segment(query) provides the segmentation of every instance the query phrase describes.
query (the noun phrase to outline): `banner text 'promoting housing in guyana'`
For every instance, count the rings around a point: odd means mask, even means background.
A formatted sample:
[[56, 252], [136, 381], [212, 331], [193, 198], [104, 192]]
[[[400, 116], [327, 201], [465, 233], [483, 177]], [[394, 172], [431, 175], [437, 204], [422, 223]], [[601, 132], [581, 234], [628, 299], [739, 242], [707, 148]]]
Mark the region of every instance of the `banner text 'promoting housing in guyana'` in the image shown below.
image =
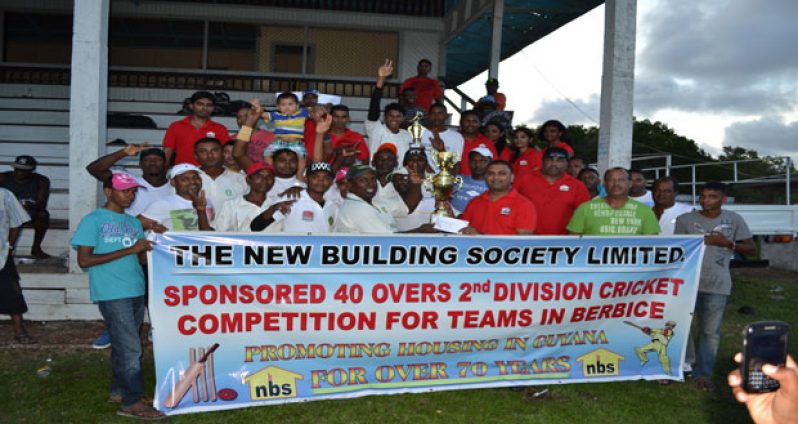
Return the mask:
[[156, 372], [155, 407], [170, 414], [342, 397], [501, 386], [641, 379], [678, 379], [695, 299], [703, 247], [701, 237], [580, 238], [576, 237], [308, 236], [190, 233], [169, 233], [155, 236], [155, 247], [150, 256], [149, 304], [154, 330]]

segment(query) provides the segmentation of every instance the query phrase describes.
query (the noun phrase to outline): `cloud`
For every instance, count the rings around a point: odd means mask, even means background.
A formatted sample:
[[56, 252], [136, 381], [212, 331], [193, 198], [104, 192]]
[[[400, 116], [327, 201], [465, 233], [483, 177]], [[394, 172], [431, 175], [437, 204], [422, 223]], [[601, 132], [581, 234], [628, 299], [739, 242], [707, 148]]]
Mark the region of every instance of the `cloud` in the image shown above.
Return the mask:
[[641, 112], [649, 112], [664, 108], [671, 108], [688, 111], [733, 112], [743, 114], [789, 111], [798, 106], [794, 82], [798, 77], [798, 27], [795, 23], [798, 12], [798, 2], [792, 0], [696, 2], [691, 0], [661, 2], [640, 18], [638, 30], [644, 45], [637, 54], [636, 105]]
[[795, 158], [798, 154], [798, 121], [786, 123], [775, 117], [765, 117], [754, 121], [735, 123], [727, 127], [725, 131], [724, 146], [739, 146], [755, 150], [761, 155], [783, 156], [787, 155]]
[[553, 119], [559, 120], [566, 125], [577, 125], [598, 126], [600, 98], [597, 94], [593, 94], [586, 100], [579, 99], [573, 100], [571, 104], [566, 100], [562, 99], [544, 100], [531, 117], [522, 122], [538, 125], [548, 120]]

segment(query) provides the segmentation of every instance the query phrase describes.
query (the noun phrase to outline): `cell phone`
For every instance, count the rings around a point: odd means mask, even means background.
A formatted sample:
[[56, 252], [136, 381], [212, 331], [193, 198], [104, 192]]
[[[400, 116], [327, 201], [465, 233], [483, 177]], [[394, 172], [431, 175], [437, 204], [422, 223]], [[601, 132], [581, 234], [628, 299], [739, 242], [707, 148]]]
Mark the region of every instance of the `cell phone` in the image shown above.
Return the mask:
[[780, 321], [763, 321], [749, 324], [744, 330], [741, 369], [744, 390], [749, 393], [763, 393], [775, 391], [779, 388], [779, 382], [762, 373], [762, 365], [767, 364], [778, 366], [785, 366], [787, 353], [789, 328], [788, 324]]

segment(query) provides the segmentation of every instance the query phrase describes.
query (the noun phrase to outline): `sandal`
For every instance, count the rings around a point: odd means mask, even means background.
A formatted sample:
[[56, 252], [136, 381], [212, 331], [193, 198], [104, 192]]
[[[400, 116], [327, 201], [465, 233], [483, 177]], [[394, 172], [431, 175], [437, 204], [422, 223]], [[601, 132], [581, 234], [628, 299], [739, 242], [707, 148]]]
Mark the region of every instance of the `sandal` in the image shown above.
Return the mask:
[[26, 345], [35, 344], [37, 343], [37, 340], [25, 333], [26, 334], [21, 334], [16, 336], [15, 339], [18, 344]]
[[117, 415], [121, 416], [134, 418], [142, 420], [160, 420], [167, 416], [163, 413], [156, 410], [151, 406], [149, 406], [142, 401], [140, 401], [128, 407], [122, 407], [117, 411]]

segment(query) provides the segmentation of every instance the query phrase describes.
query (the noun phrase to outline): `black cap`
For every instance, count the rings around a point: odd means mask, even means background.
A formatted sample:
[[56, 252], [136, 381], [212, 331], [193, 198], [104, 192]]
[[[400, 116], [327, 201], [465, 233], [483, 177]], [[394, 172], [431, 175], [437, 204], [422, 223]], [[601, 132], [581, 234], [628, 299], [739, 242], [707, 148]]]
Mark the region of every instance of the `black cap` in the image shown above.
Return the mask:
[[31, 156], [27, 155], [23, 155], [17, 157], [12, 165], [13, 169], [26, 170], [35, 170], [37, 166], [37, 161]]

